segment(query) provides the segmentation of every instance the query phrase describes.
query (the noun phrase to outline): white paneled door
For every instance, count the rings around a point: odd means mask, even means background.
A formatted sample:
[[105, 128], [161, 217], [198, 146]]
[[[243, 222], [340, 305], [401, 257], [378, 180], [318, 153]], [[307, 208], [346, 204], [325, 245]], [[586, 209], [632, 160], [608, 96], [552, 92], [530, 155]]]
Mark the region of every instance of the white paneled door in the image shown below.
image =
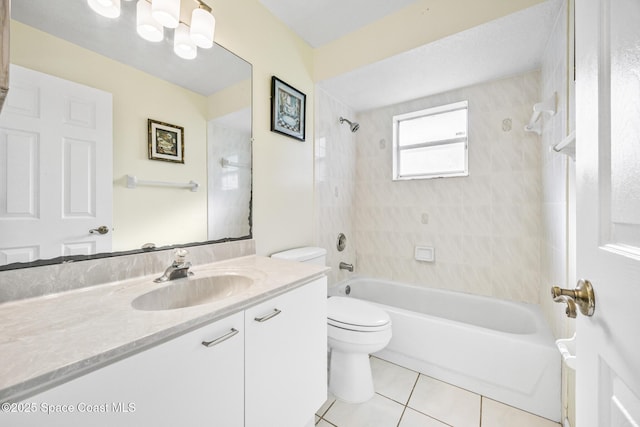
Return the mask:
[[576, 0], [576, 62], [577, 150], [576, 156], [577, 184], [577, 274], [592, 283], [595, 291], [595, 311], [593, 317], [577, 316], [577, 369], [576, 373], [577, 427], [640, 427], [640, 24], [640, 0]]
[[[112, 97], [109, 93], [11, 64], [10, 90], [0, 117], [0, 265], [68, 255], [92, 254], [111, 250], [112, 198]], [[89, 231], [104, 225], [109, 232], [103, 234]]]

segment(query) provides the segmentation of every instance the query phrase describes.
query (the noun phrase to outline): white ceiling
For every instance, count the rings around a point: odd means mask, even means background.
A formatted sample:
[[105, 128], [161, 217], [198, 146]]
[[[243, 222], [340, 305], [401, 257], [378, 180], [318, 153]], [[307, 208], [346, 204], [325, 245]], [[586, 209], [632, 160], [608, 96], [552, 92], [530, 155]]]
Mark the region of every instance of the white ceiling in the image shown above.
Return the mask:
[[[540, 67], [542, 55], [560, 8], [562, 0], [549, 0], [543, 3], [369, 65], [318, 83], [322, 88], [358, 112], [372, 109], [533, 70]], [[301, 2], [297, 0], [259, 0], [304, 39], [318, 44], [335, 39], [381, 17], [380, 14], [388, 13], [411, 2], [403, 1], [354, 0], [345, 2], [330, 0], [313, 0]], [[345, 17], [355, 19], [349, 23], [344, 23]], [[393, 3], [393, 8], [383, 3]]]
[[259, 0], [274, 15], [288, 26], [305, 41], [314, 48], [321, 46], [368, 24], [384, 17], [414, 2], [414, 0], [289, 0]]
[[165, 39], [158, 43], [148, 42], [137, 35], [135, 21], [136, 1], [123, 1], [121, 15], [118, 19], [105, 18], [92, 11], [85, 0], [13, 0], [11, 7], [11, 15], [13, 19], [125, 64], [203, 95], [207, 96], [231, 85], [251, 78], [251, 65], [217, 44], [211, 49], [198, 49], [198, 57], [193, 60], [185, 60], [178, 57], [173, 53], [173, 30], [165, 30]]
[[[519, 73], [540, 67], [540, 59], [562, 0], [548, 0], [543, 3], [513, 14], [321, 82], [320, 86], [357, 111], [367, 110]], [[99, 16], [88, 7], [85, 0], [20, 0], [12, 2], [12, 18], [194, 91], [205, 96], [250, 77], [251, 65], [219, 46], [209, 51], [200, 49], [197, 60], [189, 61], [178, 58], [172, 52], [172, 31], [165, 31], [165, 40], [157, 44], [147, 42], [135, 34], [135, 2], [122, 2], [123, 13], [119, 19], [112, 20]], [[319, 46], [381, 18], [409, 4], [415, 0], [258, 0], [313, 46]]]

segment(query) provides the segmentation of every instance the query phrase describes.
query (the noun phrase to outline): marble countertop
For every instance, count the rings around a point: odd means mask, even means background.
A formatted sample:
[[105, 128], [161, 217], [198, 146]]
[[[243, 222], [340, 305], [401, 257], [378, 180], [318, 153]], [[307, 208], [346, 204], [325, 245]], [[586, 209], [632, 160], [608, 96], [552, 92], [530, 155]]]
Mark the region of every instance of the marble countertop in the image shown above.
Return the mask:
[[254, 278], [250, 288], [230, 297], [209, 303], [180, 309], [155, 311], [140, 311], [131, 307], [131, 301], [141, 294], [172, 283], [160, 284], [152, 282], [158, 275], [141, 277], [55, 294], [0, 304], [0, 323], [2, 330], [0, 337], [0, 402], [18, 401], [54, 386], [202, 326], [297, 287], [323, 275], [328, 269], [324, 266], [292, 262], [257, 256], [249, 256], [192, 267], [195, 277], [231, 271]]

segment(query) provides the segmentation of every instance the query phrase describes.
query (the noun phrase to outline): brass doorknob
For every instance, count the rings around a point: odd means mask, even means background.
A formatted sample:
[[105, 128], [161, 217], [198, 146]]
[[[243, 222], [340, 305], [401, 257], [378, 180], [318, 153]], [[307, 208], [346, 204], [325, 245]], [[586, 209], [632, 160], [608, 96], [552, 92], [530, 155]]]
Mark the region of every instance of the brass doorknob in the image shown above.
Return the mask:
[[91, 229], [88, 231], [92, 234], [98, 233], [99, 234], [103, 235], [108, 233], [109, 232], [109, 228], [108, 227], [103, 225], [95, 229]]
[[564, 289], [557, 286], [552, 286], [551, 293], [554, 301], [560, 303], [564, 302], [568, 304], [567, 313], [568, 317], [575, 317], [575, 306], [577, 306], [582, 314], [586, 316], [593, 316], [595, 309], [595, 296], [592, 285], [588, 280], [580, 279], [578, 281], [575, 289]]

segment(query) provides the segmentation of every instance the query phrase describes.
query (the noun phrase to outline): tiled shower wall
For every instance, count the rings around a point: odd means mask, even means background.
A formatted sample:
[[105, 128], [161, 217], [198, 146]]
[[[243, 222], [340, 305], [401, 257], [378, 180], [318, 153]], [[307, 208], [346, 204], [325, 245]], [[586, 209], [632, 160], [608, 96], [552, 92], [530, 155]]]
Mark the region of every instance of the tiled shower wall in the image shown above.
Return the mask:
[[[355, 115], [351, 108], [338, 101], [320, 88], [316, 88], [316, 100], [315, 171], [316, 185], [315, 183], [316, 240], [317, 244], [327, 250], [327, 265], [332, 268], [329, 274], [329, 284], [346, 279], [349, 273], [338, 268], [341, 261], [354, 264], [356, 251], [353, 224], [355, 181], [356, 145], [355, 134], [351, 132], [347, 124], [340, 124], [339, 120], [341, 116], [355, 121]], [[339, 252], [336, 247], [339, 232], [347, 235], [347, 245], [345, 251]]]
[[[246, 110], [233, 114], [241, 119], [227, 123], [215, 120], [208, 123], [208, 199], [208, 240], [218, 240], [227, 237], [238, 237], [250, 235], [250, 229], [248, 217], [248, 208], [251, 204], [251, 130], [235, 124], [250, 122], [250, 111]], [[222, 158], [237, 165], [236, 166], [222, 165]], [[224, 205], [225, 209], [219, 209], [219, 207]], [[230, 114], [227, 118], [234, 116]]]
[[[575, 332], [575, 320], [565, 317], [565, 304], [557, 304], [552, 301], [549, 290], [552, 285], [573, 288], [576, 280], [575, 259], [575, 162], [564, 155], [553, 151], [552, 147], [563, 139], [571, 129], [575, 129], [575, 99], [573, 91], [572, 76], [567, 73], [571, 62], [566, 47], [573, 44], [570, 40], [568, 28], [568, 2], [564, 1], [559, 12], [544, 54], [542, 70], [542, 99], [546, 99], [555, 92], [557, 96], [558, 106], [556, 115], [552, 117], [544, 117], [541, 151], [542, 193], [542, 264], [540, 290], [540, 299], [544, 314], [556, 338], [569, 337]], [[567, 420], [569, 425], [575, 425], [575, 372], [569, 369], [563, 369], [562, 390], [562, 418]]]
[[568, 133], [568, 101], [567, 48], [567, 5], [565, 1], [559, 12], [544, 54], [542, 70], [542, 84], [541, 99], [547, 99], [555, 92], [557, 96], [557, 113], [551, 117], [544, 115], [544, 121], [541, 150], [542, 192], [542, 273], [540, 289], [540, 298], [543, 311], [556, 337], [570, 337], [575, 330], [575, 321], [566, 317], [564, 304], [554, 303], [550, 296], [550, 287], [554, 285], [571, 288], [575, 286], [574, 271], [569, 266], [569, 255], [575, 252], [575, 242], [568, 239], [568, 219], [573, 217], [568, 215], [568, 201], [575, 196], [575, 189], [570, 175], [575, 173], [574, 167], [575, 163], [566, 156], [555, 152], [551, 147], [561, 141]]
[[[357, 271], [361, 274], [426, 286], [485, 295], [510, 300], [539, 303], [541, 220], [540, 137], [522, 130], [530, 118], [533, 104], [539, 102], [540, 73], [535, 71], [513, 77], [461, 89], [359, 114], [360, 130], [357, 134], [357, 149], [355, 223], [357, 250]], [[469, 100], [469, 177], [400, 181], [392, 182], [392, 116], [461, 100]], [[415, 245], [433, 246], [435, 250], [435, 263], [420, 262], [414, 259]]]

